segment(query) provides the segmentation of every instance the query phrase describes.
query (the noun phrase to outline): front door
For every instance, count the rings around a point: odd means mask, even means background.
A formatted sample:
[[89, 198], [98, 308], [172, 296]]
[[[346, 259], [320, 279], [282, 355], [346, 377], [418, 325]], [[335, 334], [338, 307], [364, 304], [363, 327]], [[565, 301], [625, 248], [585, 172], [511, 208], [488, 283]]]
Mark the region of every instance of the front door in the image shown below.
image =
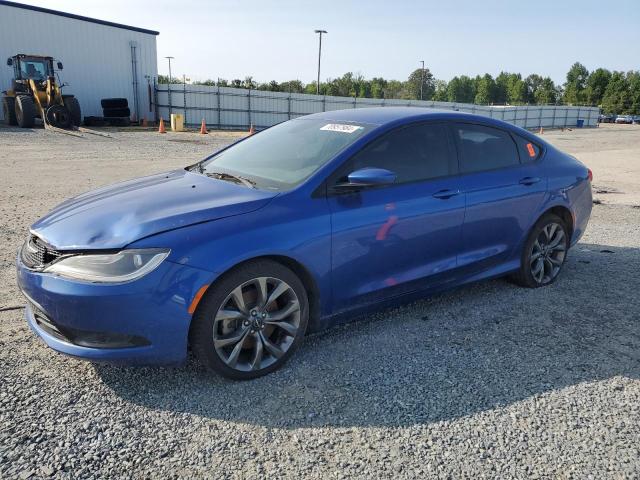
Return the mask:
[[[398, 128], [373, 141], [343, 165], [328, 182], [328, 198], [332, 219], [332, 276], [334, 311], [346, 310], [350, 307], [382, 300], [426, 287], [432, 282], [443, 280], [456, 266], [456, 257], [460, 244], [465, 202], [460, 181], [455, 175], [457, 167], [450, 131], [443, 123], [421, 123]], [[341, 181], [351, 172], [366, 167], [384, 168], [398, 175], [394, 184], [345, 193], [332, 190], [332, 185]]]

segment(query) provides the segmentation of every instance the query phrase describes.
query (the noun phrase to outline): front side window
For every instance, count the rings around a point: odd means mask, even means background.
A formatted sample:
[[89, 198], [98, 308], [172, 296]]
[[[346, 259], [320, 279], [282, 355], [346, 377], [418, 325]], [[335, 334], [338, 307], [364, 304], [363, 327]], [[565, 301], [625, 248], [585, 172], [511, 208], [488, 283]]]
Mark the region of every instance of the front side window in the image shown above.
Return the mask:
[[462, 173], [470, 173], [514, 166], [519, 164], [519, 155], [515, 144], [509, 133], [495, 128], [472, 124], [455, 124], [454, 129], [460, 148], [460, 169]]
[[381, 168], [388, 170], [396, 174], [396, 183], [404, 183], [441, 177], [452, 174], [451, 167], [451, 153], [449, 138], [446, 127], [440, 124], [419, 124], [400, 128], [382, 136], [365, 147], [352, 158], [344, 174], [366, 167]]
[[369, 125], [335, 122], [327, 120], [307, 119], [302, 118], [281, 123], [242, 141], [198, 164], [195, 170], [201, 173], [223, 179], [230, 178], [227, 174], [246, 179], [257, 187], [278, 190], [285, 190], [298, 185], [363, 135], [374, 127]]

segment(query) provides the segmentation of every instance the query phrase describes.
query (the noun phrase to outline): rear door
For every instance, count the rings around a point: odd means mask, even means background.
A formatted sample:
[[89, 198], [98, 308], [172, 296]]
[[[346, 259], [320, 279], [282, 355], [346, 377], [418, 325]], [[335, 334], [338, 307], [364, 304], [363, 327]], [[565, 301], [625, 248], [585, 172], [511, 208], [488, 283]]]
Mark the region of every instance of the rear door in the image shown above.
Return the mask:
[[[344, 164], [328, 181], [328, 198], [332, 221], [332, 278], [334, 305], [336, 311], [345, 310], [354, 305], [374, 302], [423, 288], [448, 276], [455, 269], [457, 252], [460, 247], [461, 231], [464, 214], [464, 200], [459, 179], [456, 175], [457, 165], [451, 133], [447, 125], [440, 123], [421, 123], [400, 127], [371, 142]], [[385, 168], [398, 175], [394, 184], [347, 193], [332, 190], [332, 186], [345, 180], [349, 173], [365, 167]]]
[[[458, 122], [452, 125], [459, 156], [462, 188], [466, 196], [466, 210], [462, 233], [462, 245], [457, 265], [481, 269], [489, 268], [510, 258], [530, 227], [534, 217], [544, 198], [547, 183], [538, 164], [534, 161], [539, 153], [538, 147], [533, 145], [520, 147], [527, 155], [522, 159], [516, 139], [508, 131], [484, 125]], [[518, 136], [518, 142], [524, 140]]]

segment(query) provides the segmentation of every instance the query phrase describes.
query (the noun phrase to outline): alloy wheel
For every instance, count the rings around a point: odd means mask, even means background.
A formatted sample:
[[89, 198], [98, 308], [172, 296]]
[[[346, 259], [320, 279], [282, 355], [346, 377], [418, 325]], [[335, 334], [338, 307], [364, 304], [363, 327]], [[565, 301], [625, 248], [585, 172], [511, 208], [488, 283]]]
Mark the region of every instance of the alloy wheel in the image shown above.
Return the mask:
[[557, 223], [552, 222], [544, 226], [533, 244], [530, 254], [530, 265], [531, 273], [535, 281], [540, 284], [545, 284], [553, 281], [559, 273], [565, 258], [567, 249], [566, 240], [566, 235], [563, 227]]
[[213, 335], [214, 347], [220, 359], [230, 368], [244, 372], [261, 370], [277, 362], [291, 347], [300, 326], [301, 313], [300, 302], [293, 288], [282, 280], [271, 277], [257, 277], [237, 286], [225, 299], [216, 313], [213, 324]]

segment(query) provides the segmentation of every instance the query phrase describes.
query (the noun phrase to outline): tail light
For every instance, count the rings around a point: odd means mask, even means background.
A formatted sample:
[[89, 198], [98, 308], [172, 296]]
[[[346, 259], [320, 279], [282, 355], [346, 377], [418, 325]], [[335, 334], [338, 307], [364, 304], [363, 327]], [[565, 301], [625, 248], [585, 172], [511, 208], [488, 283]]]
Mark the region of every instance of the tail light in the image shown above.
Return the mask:
[[593, 180], [593, 173], [591, 169], [588, 169], [588, 179], [591, 183]]

